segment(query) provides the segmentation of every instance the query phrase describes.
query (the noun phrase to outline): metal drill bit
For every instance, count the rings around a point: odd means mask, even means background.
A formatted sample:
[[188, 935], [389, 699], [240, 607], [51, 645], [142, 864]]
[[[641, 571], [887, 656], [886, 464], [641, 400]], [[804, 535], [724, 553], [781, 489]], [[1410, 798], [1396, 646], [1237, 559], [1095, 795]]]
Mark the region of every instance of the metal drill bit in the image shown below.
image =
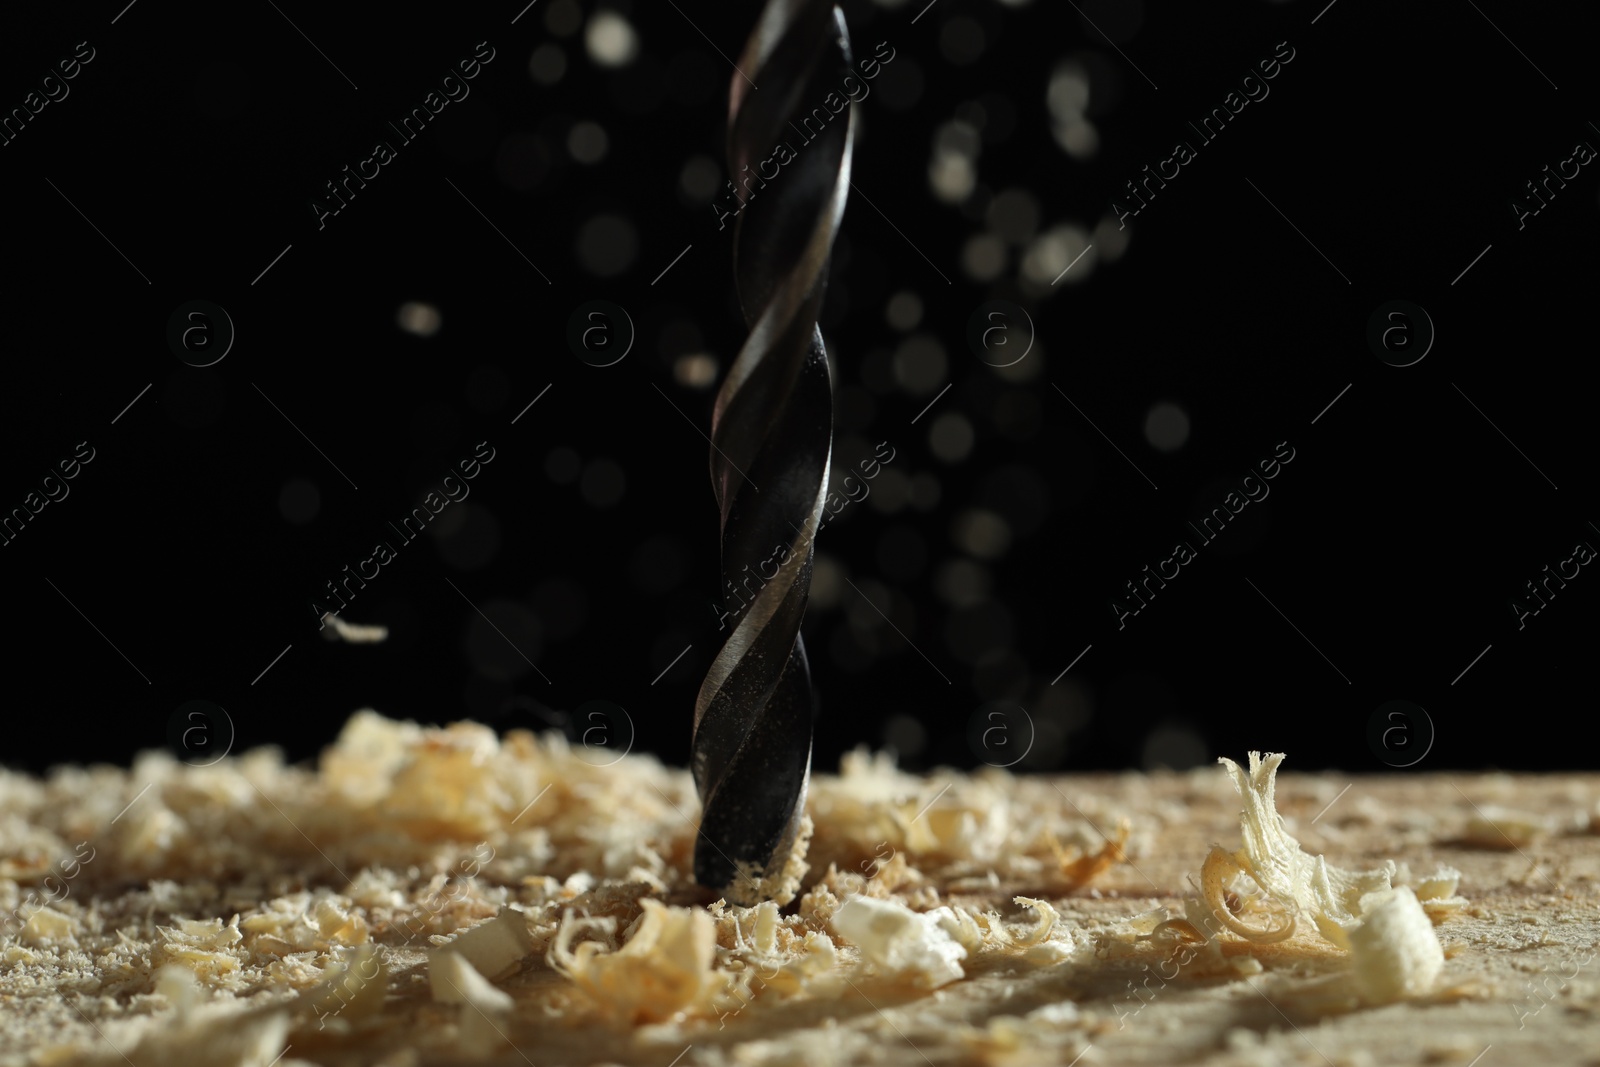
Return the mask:
[[728, 133], [729, 172], [742, 205], [733, 231], [735, 288], [750, 334], [719, 391], [713, 411], [711, 475], [720, 510], [724, 606], [737, 617], [702, 683], [696, 702], [691, 767], [704, 810], [695, 852], [695, 878], [739, 905], [790, 895], [779, 886], [800, 834], [810, 767], [814, 700], [800, 627], [809, 594], [814, 537], [822, 516], [832, 449], [832, 384], [817, 317], [823, 300], [829, 259], [848, 191], [854, 124], [853, 101], [839, 114], [824, 106], [825, 98], [841, 99], [852, 59], [843, 14], [828, 0], [768, 0], [731, 81]]

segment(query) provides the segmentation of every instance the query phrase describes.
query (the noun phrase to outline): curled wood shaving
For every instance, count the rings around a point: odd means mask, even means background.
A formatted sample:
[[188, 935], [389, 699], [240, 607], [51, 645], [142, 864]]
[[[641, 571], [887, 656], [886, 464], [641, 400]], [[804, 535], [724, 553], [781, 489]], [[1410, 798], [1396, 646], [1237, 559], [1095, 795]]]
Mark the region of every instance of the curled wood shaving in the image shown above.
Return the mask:
[[591, 940], [572, 947], [572, 942], [583, 925], [593, 925], [607, 933], [615, 929], [615, 920], [578, 918], [567, 909], [548, 955], [549, 964], [599, 1001], [631, 1022], [662, 1021], [705, 1009], [721, 981], [713, 971], [716, 943], [715, 923], [703, 909], [669, 907], [651, 898], [640, 900], [644, 911], [629, 939], [613, 953]]
[[[1356, 986], [1369, 1001], [1385, 1002], [1431, 990], [1444, 960], [1442, 949], [1417, 892], [1407, 886], [1397, 890], [1393, 884], [1398, 870], [1394, 860], [1372, 871], [1350, 871], [1331, 865], [1321, 856], [1310, 856], [1287, 831], [1275, 805], [1275, 774], [1285, 755], [1250, 752], [1248, 773], [1226, 757], [1221, 759], [1246, 803], [1240, 819], [1244, 847], [1233, 854], [1214, 846], [1202, 867], [1201, 902], [1200, 926], [1215, 931], [1219, 925], [1256, 944], [1284, 941], [1295, 933], [1299, 914], [1310, 913], [1322, 938], [1350, 952]], [[1283, 921], [1265, 928], [1248, 924], [1235, 914], [1248, 908], [1243, 902], [1231, 907], [1226, 882], [1237, 874], [1253, 880], [1279, 909]], [[1460, 873], [1444, 867], [1421, 883], [1422, 892], [1433, 898], [1450, 898]]]

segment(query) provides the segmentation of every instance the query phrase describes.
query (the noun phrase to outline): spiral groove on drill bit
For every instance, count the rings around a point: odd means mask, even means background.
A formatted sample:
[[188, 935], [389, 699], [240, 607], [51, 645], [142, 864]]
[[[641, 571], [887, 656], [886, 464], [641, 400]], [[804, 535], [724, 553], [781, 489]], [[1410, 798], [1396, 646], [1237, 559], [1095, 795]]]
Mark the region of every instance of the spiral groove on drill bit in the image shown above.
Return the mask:
[[[848, 192], [854, 125], [853, 103], [805, 141], [771, 178], [758, 173], [780, 143], [806, 137], [799, 127], [850, 72], [851, 56], [844, 18], [830, 0], [768, 0], [731, 82], [728, 133], [729, 174], [745, 193], [733, 234], [735, 283], [749, 335], [717, 395], [713, 411], [711, 473], [720, 512], [725, 607], [738, 615], [698, 692], [690, 763], [704, 809], [695, 854], [695, 878], [740, 905], [793, 897], [789, 874], [798, 862], [811, 757], [814, 700], [800, 628], [810, 589], [813, 539], [822, 516], [832, 450], [832, 384], [817, 317], [823, 301], [828, 263]], [[752, 597], [747, 605], [728, 596], [737, 588]]]

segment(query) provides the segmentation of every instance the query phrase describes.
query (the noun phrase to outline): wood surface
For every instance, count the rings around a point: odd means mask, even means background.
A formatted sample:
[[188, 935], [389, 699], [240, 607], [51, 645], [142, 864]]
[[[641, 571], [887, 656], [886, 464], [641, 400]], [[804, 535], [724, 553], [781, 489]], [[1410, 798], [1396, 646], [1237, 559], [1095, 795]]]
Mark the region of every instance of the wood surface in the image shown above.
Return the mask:
[[[754, 983], [746, 996], [698, 1001], [663, 1018], [624, 1015], [553, 966], [551, 948], [564, 913], [614, 918], [613, 952], [653, 898], [687, 914], [712, 902], [690, 879], [695, 801], [687, 773], [635, 756], [605, 768], [582, 766], [549, 742], [429, 732], [408, 736], [403, 757], [350, 750], [316, 769], [283, 767], [271, 751], [200, 770], [163, 762], [59, 772], [47, 782], [0, 774], [0, 903], [10, 909], [82, 837], [97, 849], [53, 907], [71, 933], [0, 936], [0, 1067], [82, 1064], [324, 1065], [583, 1064], [673, 1065], [974, 1064], [1365, 1065], [1369, 1064], [1600, 1065], [1600, 776], [1396, 772], [1379, 776], [1278, 774], [1278, 811], [1306, 851], [1351, 870], [1402, 862], [1419, 878], [1443, 863], [1460, 871], [1464, 905], [1435, 927], [1448, 959], [1432, 993], [1396, 1004], [1364, 1005], [1348, 991], [1350, 960], [1304, 921], [1289, 941], [1258, 945], [1224, 934], [1218, 956], [1176, 969], [1164, 944], [1144, 936], [1164, 908], [1181, 917], [1210, 847], [1239, 848], [1241, 798], [1220, 766], [1178, 773], [1034, 777], [946, 772], [911, 777], [859, 758], [851, 777], [815, 776], [807, 893], [783, 909], [780, 939], [791, 962], [806, 932], [831, 933], [826, 915], [851, 891], [898, 901], [921, 913], [946, 904], [989, 915], [1011, 945], [968, 955], [962, 979], [932, 990], [863, 962], [842, 937], [834, 986]], [[533, 950], [497, 986], [513, 999], [509, 1014], [476, 1020], [472, 1005], [441, 1003], [429, 986], [429, 950], [510, 904], [526, 912]], [[307, 1006], [330, 962], [359, 944], [382, 946], [382, 996], [325, 1020]], [[737, 970], [755, 912], [718, 908], [715, 977]], [[1050, 953], [1025, 948], [1040, 913], [1016, 897], [1048, 900], [1059, 914]], [[199, 991], [184, 1009], [165, 962], [198, 974]], [[260, 916], [298, 899], [306, 914], [268, 934]], [[468, 877], [449, 866], [484, 841], [494, 856]]]

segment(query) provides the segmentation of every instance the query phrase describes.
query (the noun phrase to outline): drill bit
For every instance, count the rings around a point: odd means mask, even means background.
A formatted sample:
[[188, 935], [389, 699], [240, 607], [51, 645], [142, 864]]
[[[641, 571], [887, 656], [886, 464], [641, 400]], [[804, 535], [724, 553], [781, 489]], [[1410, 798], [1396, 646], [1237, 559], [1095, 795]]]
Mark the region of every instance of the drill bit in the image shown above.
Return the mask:
[[[695, 851], [695, 878], [736, 904], [787, 903], [797, 891], [809, 829], [804, 813], [816, 709], [800, 627], [810, 589], [813, 539], [822, 517], [832, 450], [832, 383], [817, 316], [823, 301], [829, 257], [846, 203], [854, 129], [853, 100], [841, 115], [821, 105], [838, 97], [852, 60], [843, 14], [828, 0], [768, 0], [731, 82], [728, 130], [729, 173], [744, 191], [733, 234], [735, 288], [749, 335], [714, 401], [710, 472], [721, 515], [721, 568], [725, 606], [738, 615], [702, 684], [696, 700], [691, 767], [704, 812]], [[729, 596], [736, 587], [751, 595], [748, 605]]]

